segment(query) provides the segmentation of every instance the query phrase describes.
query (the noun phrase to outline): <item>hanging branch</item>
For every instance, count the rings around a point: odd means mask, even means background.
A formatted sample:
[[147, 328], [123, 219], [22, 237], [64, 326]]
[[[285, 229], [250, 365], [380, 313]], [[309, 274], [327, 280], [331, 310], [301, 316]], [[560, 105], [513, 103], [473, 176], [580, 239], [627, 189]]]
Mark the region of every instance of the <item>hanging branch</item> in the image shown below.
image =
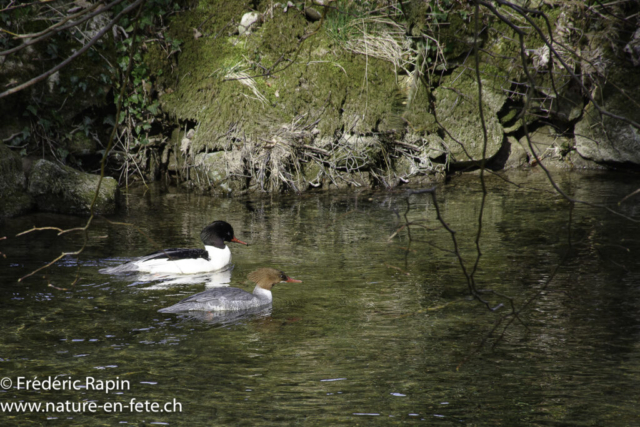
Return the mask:
[[34, 5], [38, 5], [54, 1], [55, 0], [38, 0], [38, 1], [30, 3], [28, 3], [12, 6], [7, 7], [3, 9], [0, 9], [0, 13], [8, 12], [14, 10], [20, 9], [21, 8], [28, 7]]
[[[524, 38], [526, 34], [509, 19], [503, 15], [492, 5], [486, 1], [476, 0], [474, 53], [475, 57], [475, 71], [479, 95], [479, 112], [483, 133], [483, 154], [480, 163], [480, 178], [483, 192], [478, 220], [478, 228], [475, 241], [477, 256], [471, 272], [468, 271], [460, 252], [455, 232], [444, 220], [437, 201], [435, 188], [409, 191], [407, 195], [427, 193], [431, 195], [437, 219], [445, 230], [450, 234], [453, 245], [453, 253], [456, 257], [467, 283], [470, 294], [493, 312], [505, 305], [501, 303], [493, 308], [482, 296], [490, 293], [508, 301], [510, 311], [500, 316], [489, 332], [482, 340], [476, 349], [459, 364], [458, 369], [483, 347], [489, 339], [494, 338], [493, 347], [499, 344], [505, 336], [507, 330], [516, 320], [528, 329], [521, 317], [522, 313], [547, 290], [572, 252], [572, 235], [573, 211], [577, 203], [605, 209], [618, 216], [633, 222], [639, 221], [614, 210], [607, 206], [576, 199], [564, 192], [555, 181], [536, 151], [529, 135], [525, 114], [531, 108], [532, 94], [536, 89], [535, 81], [528, 66]], [[568, 249], [540, 288], [517, 308], [513, 298], [493, 290], [479, 290], [474, 278], [481, 256], [480, 240], [482, 235], [482, 218], [487, 194], [484, 180], [487, 134], [482, 102], [482, 87], [478, 41], [479, 27], [479, 5], [486, 7], [508, 25], [518, 36], [522, 66], [527, 79], [529, 90], [523, 95], [525, 103], [521, 117], [529, 148], [536, 162], [541, 166], [553, 188], [553, 193], [558, 194], [569, 202], [569, 214], [567, 231]], [[520, 13], [538, 32], [550, 50], [570, 73], [573, 79], [580, 81], [553, 46], [553, 38], [549, 36], [551, 43], [547, 40], [542, 32], [527, 14], [545, 16], [541, 12], [524, 9], [503, 0], [495, 0], [501, 5], [510, 7]], [[590, 99], [602, 114], [620, 120], [637, 128], [636, 122], [604, 111], [589, 95]], [[392, 236], [406, 228], [410, 240], [412, 239], [410, 228], [414, 222], [409, 221], [405, 211], [405, 222]], [[619, 203], [640, 192], [638, 189], [624, 198]], [[522, 187], [497, 174], [502, 179], [511, 184]], [[581, 82], [578, 82], [585, 93], [590, 94]], [[552, 82], [555, 93], [557, 94], [556, 84]], [[500, 330], [499, 336], [494, 335]]]
[[15, 35], [19, 39], [24, 38], [29, 40], [13, 48], [0, 52], [0, 56], [5, 56], [14, 53], [27, 47], [45, 40], [60, 32], [79, 25], [94, 17], [107, 11], [125, 0], [116, 0], [108, 5], [86, 16], [82, 19], [78, 21], [72, 22], [66, 25], [62, 25], [71, 19], [73, 19], [84, 15], [100, 6], [101, 4], [97, 3], [86, 9], [73, 15], [68, 16], [59, 22], [38, 33], [22, 35]]
[[482, 155], [480, 161], [480, 179], [482, 191], [482, 197], [480, 205], [480, 211], [478, 215], [478, 229], [475, 241], [477, 257], [470, 275], [472, 282], [475, 288], [475, 283], [473, 279], [477, 270], [482, 254], [480, 243], [483, 225], [483, 218], [484, 210], [487, 194], [486, 184], [484, 179], [484, 175], [488, 137], [484, 113], [482, 97], [482, 82], [480, 74], [480, 57], [478, 49], [480, 28], [479, 19], [479, 5], [476, 0], [475, 9], [475, 17], [474, 46], [475, 68], [478, 90], [478, 100], [479, 116], [482, 128], [483, 136], [483, 142]]
[[[578, 84], [582, 91], [582, 94], [588, 98], [593, 104], [600, 114], [622, 121], [640, 130], [640, 124], [624, 116], [617, 115], [610, 112], [601, 107], [595, 100], [588, 89], [584, 85], [580, 79], [553, 46], [539, 27], [525, 12], [540, 14], [546, 17], [542, 12], [525, 9], [504, 0], [494, 0], [499, 4], [511, 8], [524, 18], [533, 27], [549, 50], [558, 60], [569, 74], [574, 82]], [[532, 84], [531, 88], [535, 89], [535, 84], [528, 70], [526, 56], [526, 52], [524, 49], [524, 39], [525, 33], [502, 14], [491, 4], [481, 0], [477, 0], [480, 4], [484, 6], [513, 30], [518, 36], [520, 40], [521, 48], [522, 63], [525, 68], [525, 73], [528, 79]]]
[[[529, 134], [526, 119], [523, 113], [521, 118], [526, 139], [529, 147], [534, 158], [543, 170], [555, 191], [572, 204], [583, 204], [589, 206], [605, 209], [611, 213], [630, 221], [638, 223], [640, 221], [623, 214], [607, 206], [573, 198], [563, 191], [555, 181], [547, 167], [545, 166], [535, 150]], [[522, 9], [510, 3], [503, 0], [495, 0], [499, 3], [510, 7], [522, 14], [525, 19], [539, 32], [545, 43], [549, 48], [558, 58], [565, 68], [580, 85], [584, 92], [602, 114], [625, 122], [640, 129], [640, 125], [626, 118], [609, 113], [605, 110], [598, 106], [580, 80], [548, 41], [537, 25], [528, 18]], [[503, 15], [492, 5], [482, 0], [477, 0], [479, 4], [483, 5], [512, 29], [518, 36], [520, 47], [520, 57], [525, 75], [532, 91], [536, 89], [536, 84], [527, 64], [527, 58], [524, 38], [526, 34], [509, 19]], [[525, 106], [524, 111], [528, 110], [531, 99], [529, 94], [525, 98]]]
[[127, 14], [137, 6], [142, 6], [145, 0], [137, 0], [122, 11], [88, 42], [82, 48], [55, 67], [24, 83], [4, 92], [0, 93], [0, 99], [13, 94], [33, 85], [39, 82], [58, 71], [80, 56], [92, 46], [108, 31], [119, 21], [121, 17]]
[[124, 94], [131, 71], [133, 68], [134, 48], [136, 45], [136, 37], [139, 27], [139, 17], [146, 0], [139, 0], [121, 12], [111, 24], [112, 26], [123, 15], [126, 10], [131, 10], [135, 6], [139, 6], [136, 16], [134, 17], [135, 25], [132, 35], [132, 41], [129, 53], [129, 61], [126, 72], [123, 79], [122, 84], [118, 98], [117, 108], [115, 116], [115, 123], [109, 138], [108, 144], [101, 162], [101, 173], [90, 208], [90, 216], [84, 226], [63, 230], [56, 227], [48, 227], [34, 228], [18, 234], [17, 236], [23, 235], [35, 231], [55, 229], [59, 231], [58, 235], [79, 231], [83, 232], [83, 245], [79, 250], [72, 252], [64, 252], [51, 262], [20, 278], [18, 283], [42, 270], [49, 267], [67, 255], [76, 256], [83, 252], [88, 242], [88, 230], [95, 215], [95, 206], [105, 172], [105, 166], [108, 155], [113, 146], [115, 136], [124, 99]]

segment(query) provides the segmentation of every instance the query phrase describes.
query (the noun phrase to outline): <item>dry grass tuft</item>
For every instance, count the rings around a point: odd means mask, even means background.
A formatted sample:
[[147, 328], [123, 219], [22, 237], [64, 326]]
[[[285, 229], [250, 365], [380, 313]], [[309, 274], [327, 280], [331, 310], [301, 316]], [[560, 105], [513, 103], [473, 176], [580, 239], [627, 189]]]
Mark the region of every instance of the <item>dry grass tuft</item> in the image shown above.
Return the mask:
[[351, 34], [356, 34], [344, 42], [344, 48], [354, 53], [369, 56], [392, 63], [396, 69], [396, 76], [399, 69], [408, 75], [417, 58], [418, 52], [413, 49], [411, 45], [411, 40], [406, 37], [404, 28], [390, 19], [379, 17], [369, 17], [351, 21], [348, 25]]
[[214, 73], [222, 76], [224, 80], [233, 80], [237, 81], [251, 90], [255, 97], [252, 97], [243, 93], [242, 95], [250, 99], [256, 100], [260, 102], [264, 105], [266, 105], [267, 101], [266, 97], [258, 90], [256, 81], [247, 72], [247, 67], [242, 61], [237, 63], [229, 68], [216, 70]]

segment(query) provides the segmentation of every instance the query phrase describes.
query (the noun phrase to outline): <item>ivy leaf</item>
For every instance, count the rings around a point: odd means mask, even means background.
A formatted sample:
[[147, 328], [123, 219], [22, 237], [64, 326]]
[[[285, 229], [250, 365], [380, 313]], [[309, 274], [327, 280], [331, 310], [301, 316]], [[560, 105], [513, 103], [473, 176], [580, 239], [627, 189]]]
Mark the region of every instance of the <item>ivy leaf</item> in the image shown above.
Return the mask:
[[112, 115], [107, 115], [103, 120], [103, 124], [107, 124], [111, 126], [113, 126], [115, 125], [114, 116]]
[[63, 148], [57, 148], [56, 150], [59, 155], [63, 161], [69, 154], [68, 150], [67, 150]]
[[155, 101], [155, 102], [147, 107], [148, 111], [152, 113], [153, 115], [157, 115], [158, 111], [159, 105], [157, 101]]

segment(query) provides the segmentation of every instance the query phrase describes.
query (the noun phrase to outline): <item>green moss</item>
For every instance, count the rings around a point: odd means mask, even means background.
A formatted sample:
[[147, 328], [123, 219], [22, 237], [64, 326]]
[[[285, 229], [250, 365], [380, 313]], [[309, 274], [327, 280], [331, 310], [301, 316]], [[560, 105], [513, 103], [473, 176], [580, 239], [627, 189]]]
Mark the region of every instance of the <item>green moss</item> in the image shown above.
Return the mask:
[[459, 13], [454, 13], [449, 15], [449, 20], [448, 25], [443, 26], [439, 31], [438, 38], [439, 42], [442, 47], [448, 62], [464, 58], [468, 53], [472, 46], [469, 42], [473, 40], [474, 32], [473, 25], [468, 22], [468, 20], [463, 19]]
[[403, 116], [412, 132], [424, 135], [425, 134], [437, 132], [438, 126], [433, 115], [429, 113], [430, 95], [429, 90], [422, 81], [417, 82], [409, 81], [407, 90], [411, 91], [412, 93]]
[[[233, 125], [239, 125], [246, 136], [264, 135], [301, 115], [319, 120], [318, 127], [322, 135], [333, 135], [338, 129], [348, 129], [354, 132], [370, 132], [399, 123], [390, 119], [399, 114], [401, 102], [388, 102], [397, 99], [399, 91], [395, 77], [395, 70], [391, 64], [375, 58], [351, 54], [343, 49], [322, 29], [306, 39], [299, 50], [299, 40], [317, 29], [317, 23], [308, 23], [297, 10], [291, 9], [286, 13], [279, 7], [249, 36], [236, 37], [223, 34], [217, 39], [203, 38], [186, 41], [180, 56], [180, 69], [179, 82], [172, 93], [165, 94], [162, 98], [164, 109], [180, 119], [197, 120], [200, 126], [193, 143], [194, 150], [220, 149], [219, 140]], [[186, 29], [196, 25], [195, 17], [207, 16], [206, 6], [234, 18], [237, 22], [247, 9], [239, 5], [211, 1], [200, 3], [198, 9], [185, 14], [171, 26], [183, 28], [182, 33], [176, 33], [175, 37], [187, 37]], [[223, 81], [224, 69], [240, 63], [249, 64], [246, 59], [262, 66], [246, 69], [249, 75], [260, 75], [263, 69], [272, 69], [273, 77], [255, 79], [256, 89], [267, 99], [266, 103], [258, 102], [250, 89], [238, 81]], [[218, 26], [228, 23], [217, 17]], [[218, 28], [212, 23], [211, 31]]]
[[[77, 171], [69, 167], [44, 160], [39, 160], [34, 166], [29, 178], [29, 192], [35, 199], [39, 209], [45, 211], [66, 213], [80, 215], [87, 215], [90, 211], [90, 207], [93, 200], [99, 176]], [[114, 212], [116, 207], [118, 191], [117, 181], [110, 177], [105, 177], [102, 181], [95, 207], [95, 213], [110, 214]]]

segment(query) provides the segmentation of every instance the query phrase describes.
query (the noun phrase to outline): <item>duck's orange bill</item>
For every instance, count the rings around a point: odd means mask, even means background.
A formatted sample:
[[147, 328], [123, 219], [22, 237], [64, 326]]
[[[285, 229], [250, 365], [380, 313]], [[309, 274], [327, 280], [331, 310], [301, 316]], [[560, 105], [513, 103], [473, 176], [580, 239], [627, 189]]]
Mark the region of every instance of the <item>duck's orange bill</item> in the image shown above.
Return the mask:
[[292, 282], [299, 283], [303, 282], [301, 280], [297, 280], [290, 277], [287, 277], [287, 280], [284, 282]]
[[244, 245], [248, 245], [247, 243], [242, 241], [238, 239], [234, 236], [230, 241], [231, 242], [239, 243]]

